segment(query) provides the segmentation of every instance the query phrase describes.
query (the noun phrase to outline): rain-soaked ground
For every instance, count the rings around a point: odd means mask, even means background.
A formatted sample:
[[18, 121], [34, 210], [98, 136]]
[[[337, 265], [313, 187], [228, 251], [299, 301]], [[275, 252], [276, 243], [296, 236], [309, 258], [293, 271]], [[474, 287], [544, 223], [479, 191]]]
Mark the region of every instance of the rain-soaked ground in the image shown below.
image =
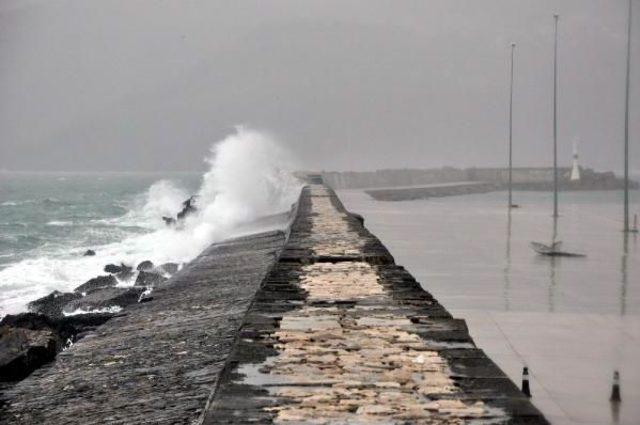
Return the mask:
[[[640, 235], [625, 237], [621, 231], [621, 194], [617, 192], [592, 192], [562, 193], [558, 234], [564, 249], [588, 254], [585, 258], [545, 258], [534, 253], [529, 246], [530, 241], [550, 242], [552, 236], [551, 197], [546, 193], [515, 193], [515, 201], [522, 207], [507, 215], [504, 192], [405, 202], [381, 202], [372, 200], [364, 192], [346, 190], [338, 193], [346, 208], [363, 215], [368, 229], [378, 236], [395, 257], [397, 263], [403, 265], [456, 317], [467, 319], [473, 339], [515, 382], [520, 382], [522, 367], [527, 364], [531, 372], [533, 401], [553, 424], [640, 424], [640, 249]], [[614, 406], [609, 401], [614, 369], [621, 373], [622, 403]], [[640, 213], [640, 197], [636, 191], [632, 195], [632, 211]]]

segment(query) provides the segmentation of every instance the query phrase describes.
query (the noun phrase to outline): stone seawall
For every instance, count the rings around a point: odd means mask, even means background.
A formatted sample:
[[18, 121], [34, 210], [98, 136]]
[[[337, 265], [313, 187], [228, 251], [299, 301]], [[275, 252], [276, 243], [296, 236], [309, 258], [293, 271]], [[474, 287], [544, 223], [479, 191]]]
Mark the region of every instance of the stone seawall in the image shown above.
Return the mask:
[[501, 189], [500, 184], [479, 182], [463, 182], [459, 183], [440, 184], [432, 185], [427, 185], [416, 187], [406, 187], [390, 188], [366, 190], [365, 192], [374, 199], [381, 201], [403, 201], [441, 197], [463, 195], [477, 193], [486, 193], [496, 191]]
[[[497, 184], [504, 187], [508, 182], [508, 168], [463, 168], [444, 167], [436, 169], [388, 169], [369, 172], [323, 172], [319, 174], [324, 182], [334, 189], [367, 189], [397, 187], [418, 186], [464, 182], [481, 182]], [[588, 168], [581, 167], [581, 179], [577, 181], [570, 181], [571, 168], [561, 166], [558, 171], [562, 190], [618, 190], [623, 188], [623, 180], [619, 178], [612, 172], [601, 172]], [[518, 190], [547, 190], [552, 189], [553, 179], [553, 167], [541, 167], [521, 168], [517, 167], [512, 170], [513, 183], [518, 185]], [[636, 189], [640, 187], [638, 182], [631, 181], [631, 188]]]
[[463, 320], [455, 319], [401, 267], [395, 264], [393, 258], [377, 238], [367, 231], [358, 217], [346, 211], [333, 191], [322, 185], [312, 185], [303, 191], [297, 216], [279, 260], [263, 284], [242, 325], [239, 336], [206, 413], [204, 424], [282, 423], [287, 424], [355, 424], [366, 423], [389, 424], [449, 424], [482, 423], [547, 424], [545, 418], [493, 362], [474, 343]]
[[172, 424], [192, 424], [200, 420], [209, 397], [237, 336], [237, 330], [262, 281], [275, 262], [285, 241], [285, 232], [275, 231], [225, 241], [213, 245], [167, 282], [154, 290], [152, 301], [131, 306], [66, 351], [62, 352], [54, 362], [40, 369], [2, 394], [4, 405], [0, 410], [0, 423], [5, 424]]

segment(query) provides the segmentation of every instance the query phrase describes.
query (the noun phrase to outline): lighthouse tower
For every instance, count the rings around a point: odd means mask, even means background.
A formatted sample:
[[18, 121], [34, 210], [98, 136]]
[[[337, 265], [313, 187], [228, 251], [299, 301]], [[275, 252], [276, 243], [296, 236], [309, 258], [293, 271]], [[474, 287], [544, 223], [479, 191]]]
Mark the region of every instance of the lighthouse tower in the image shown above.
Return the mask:
[[578, 163], [578, 156], [577, 143], [578, 145], [577, 139], [576, 139], [573, 144], [573, 162], [570, 179], [572, 181], [576, 181], [580, 180], [580, 171]]

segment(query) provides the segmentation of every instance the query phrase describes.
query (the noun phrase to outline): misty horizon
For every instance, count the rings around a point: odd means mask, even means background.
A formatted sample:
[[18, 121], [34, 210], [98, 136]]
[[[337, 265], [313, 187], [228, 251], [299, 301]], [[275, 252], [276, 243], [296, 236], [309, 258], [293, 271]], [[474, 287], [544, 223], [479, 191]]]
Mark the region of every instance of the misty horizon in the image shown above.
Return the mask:
[[[571, 0], [525, 3], [499, 0], [407, 2], [403, 7], [383, 2], [274, 2], [268, 8], [256, 1], [235, 5], [110, 1], [86, 3], [72, 0], [44, 1], [6, 0], [0, 7], [0, 138], [0, 170], [154, 172], [205, 171], [204, 159], [212, 142], [228, 136], [237, 122], [268, 133], [300, 160], [300, 169], [370, 171], [375, 169], [506, 166], [507, 151], [509, 43], [516, 42], [514, 110], [514, 166], [551, 166], [552, 126], [553, 14], [559, 12], [559, 165], [570, 165], [574, 139], [579, 139], [580, 165], [602, 171], [621, 172], [623, 135], [626, 2]], [[630, 170], [640, 171], [640, 149], [636, 149], [640, 124], [637, 104], [640, 46], [638, 29], [632, 35], [631, 138]]]

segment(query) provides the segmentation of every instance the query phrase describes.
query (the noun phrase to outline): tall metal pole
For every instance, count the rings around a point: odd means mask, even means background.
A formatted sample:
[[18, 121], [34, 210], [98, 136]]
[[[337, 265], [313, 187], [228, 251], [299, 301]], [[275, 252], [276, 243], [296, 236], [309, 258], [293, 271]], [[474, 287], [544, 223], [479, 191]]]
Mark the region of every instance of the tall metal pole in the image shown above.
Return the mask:
[[513, 97], [514, 75], [514, 52], [516, 44], [512, 42], [511, 47], [511, 57], [510, 80], [510, 92], [509, 115], [509, 157], [508, 159], [509, 163], [508, 174], [508, 208], [511, 209], [513, 205], [512, 198], [512, 147], [513, 125]]
[[625, 97], [625, 117], [624, 140], [624, 223], [623, 232], [630, 232], [629, 219], [629, 123], [630, 113], [629, 109], [630, 103], [630, 67], [631, 45], [632, 9], [632, 0], [629, 0], [628, 9], [627, 40], [626, 76]]
[[555, 24], [554, 56], [554, 72], [553, 95], [554, 96], [553, 103], [553, 143], [554, 185], [554, 202], [553, 217], [558, 217], [558, 180], [557, 157], [557, 79], [558, 81], [557, 72], [558, 32], [558, 23], [559, 15], [555, 14], [554, 16]]

